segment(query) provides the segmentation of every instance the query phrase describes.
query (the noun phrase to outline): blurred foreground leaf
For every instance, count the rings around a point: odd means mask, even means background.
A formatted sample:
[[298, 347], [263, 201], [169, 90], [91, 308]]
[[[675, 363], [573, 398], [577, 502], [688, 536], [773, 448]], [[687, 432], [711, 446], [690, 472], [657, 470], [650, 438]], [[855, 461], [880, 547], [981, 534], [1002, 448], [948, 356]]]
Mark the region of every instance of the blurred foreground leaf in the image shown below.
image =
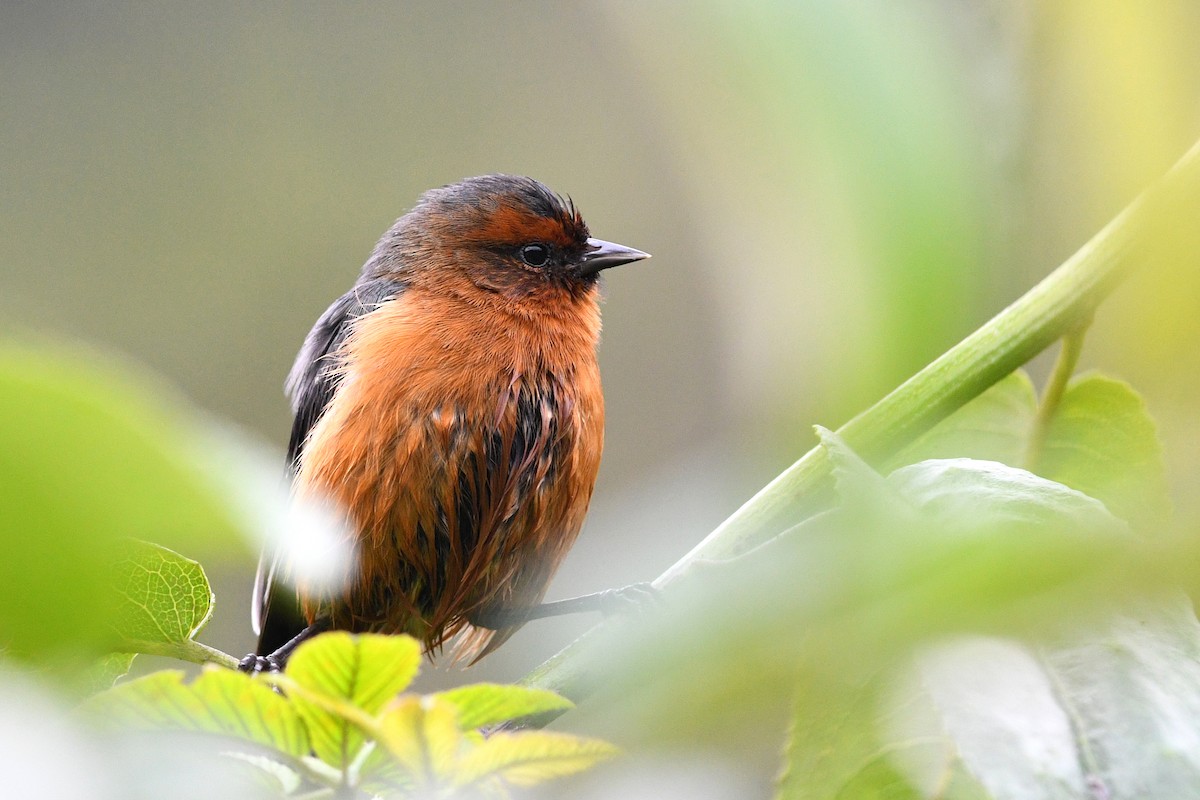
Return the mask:
[[1102, 786], [1112, 800], [1157, 797], [1200, 797], [1200, 645], [1200, 628], [1190, 600], [1181, 594], [1158, 601], [1145, 600], [1117, 615], [1111, 622], [1073, 637], [1067, 644], [1047, 650], [1042, 660], [1075, 727], [1080, 762], [1093, 785]]
[[86, 715], [72, 709], [43, 677], [10, 666], [0, 669], [0, 741], [3, 745], [1, 796], [8, 798], [69, 798], [73, 800], [149, 800], [156, 797], [177, 800], [209, 800], [213, 798], [236, 798], [240, 800], [265, 800], [279, 796], [258, 791], [258, 784], [244, 768], [221, 755], [220, 750], [229, 746], [230, 739], [154, 729], [151, 735], [112, 724], [102, 730], [87, 724]]
[[[993, 800], [1132, 800], [1151, 797], [1191, 797], [1200, 795], [1200, 734], [1194, 722], [1200, 711], [1200, 629], [1189, 600], [1180, 594], [1138, 601], [1107, 620], [1085, 626], [1036, 649], [1016, 641], [978, 637], [960, 638], [925, 649], [915, 661], [911, 678], [899, 683], [889, 701], [884, 691], [865, 707], [807, 692], [801, 710], [810, 715], [814, 707], [843, 715], [842, 726], [855, 732], [858, 750], [878, 753], [901, 785], [923, 797], [944, 778], [952, 762], [979, 782]], [[809, 738], [793, 737], [792, 767], [781, 787], [781, 797], [818, 797], [820, 772], [796, 770], [838, 741], [804, 716], [795, 723]], [[939, 742], [943, 758], [923, 758], [911, 745], [921, 742]], [[847, 769], [847, 779], [859, 774]]]
[[[933, 637], [969, 631], [1052, 635], [1066, 615], [1094, 615], [1119, 602], [1132, 587], [1157, 579], [1138, 569], [1137, 538], [1096, 499], [1027, 471], [992, 462], [956, 459], [926, 461], [898, 470], [885, 481], [835, 437], [824, 432], [838, 489], [850, 502], [813, 518], [736, 560], [696, 564], [659, 618], [601, 641], [592, 657], [608, 659], [610, 686], [604, 696], [628, 711], [628, 727], [669, 736], [685, 723], [688, 730], [719, 732], [800, 686], [861, 681], [901, 664], [916, 645]], [[704, 670], [680, 668], [703, 663]]]
[[[1058, 624], [1041, 630], [1045, 645], [1040, 659], [1020, 644], [993, 639], [958, 640], [926, 651], [916, 662], [915, 681], [889, 702], [880, 702], [896, 666], [878, 662], [879, 676], [865, 678], [866, 691], [814, 691], [811, 678], [802, 678], [781, 798], [886, 797], [993, 798], [997, 800], [1079, 800], [1194, 796], [1200, 789], [1200, 737], [1192, 721], [1200, 711], [1200, 625], [1186, 599], [1136, 601], [1137, 617], [1111, 600], [1129, 597], [1116, 585], [1098, 581], [1092, 591], [1113, 593], [1096, 597], [1088, 617], [1072, 619], [1060, 606], [1049, 618]], [[888, 482], [906, 499], [905, 514], [915, 505], [925, 525], [967, 536], [1015, 537], [1031, 526], [1045, 537], [1076, 529], [1078, 554], [1056, 566], [1031, 550], [1022, 578], [1043, 590], [1062, 579], [1086, 577], [1085, 548], [1127, 538], [1102, 504], [1077, 491], [998, 463], [952, 459], [921, 462], [893, 473]], [[1134, 451], [1127, 440], [1097, 443], [1098, 458], [1075, 466], [1078, 473], [1119, 475], [1122, 470], [1139, 470], [1150, 460], [1105, 461], [1105, 453]], [[844, 488], [850, 479], [869, 480], [844, 444], [826, 432], [824, 436], [843, 498], [853, 501], [857, 494]], [[1127, 387], [1100, 378], [1080, 384], [1130, 410]], [[1007, 562], [997, 559], [993, 573], [964, 586], [970, 592], [1005, 587]], [[1155, 441], [1141, 411], [1117, 426]], [[975, 435], [982, 429], [968, 422], [987, 417], [968, 413], [947, 428]], [[945, 603], [972, 604], [975, 600], [962, 592], [947, 594]], [[1003, 387], [974, 411], [997, 409]], [[816, 676], [827, 685], [847, 685], [825, 669]], [[1089, 401], [1076, 396], [1069, 407], [1084, 416]], [[845, 643], [816, 636], [815, 646], [839, 647]], [[993, 621], [1006, 605], [998, 601], [989, 616]], [[1107, 622], [1098, 611], [1120, 608]], [[1105, 420], [1096, 417], [1091, 423], [1103, 433]], [[1009, 607], [1021, 596], [1005, 592]], [[1067, 441], [1061, 431], [1045, 441]], [[892, 516], [903, 525], [912, 516]], [[1038, 600], [1036, 590], [1023, 601]]]
[[[874, 676], [855, 685], [836, 681], [827, 683], [817, 691], [806, 691], [796, 708], [788, 739], [784, 771], [780, 776], [778, 796], [781, 800], [833, 800], [838, 797], [859, 800], [920, 800], [932, 793], [921, 791], [897, 765], [898, 761], [915, 761], [937, 765], [940, 792], [935, 795], [944, 800], [961, 800], [986, 796], [963, 770], [955, 755], [952, 743], [940, 735], [917, 735], [887, 743], [876, 735], [879, 706], [886, 683]], [[892, 713], [906, 716], [912, 709], [907, 705], [898, 705]], [[810, 702], [817, 695], [823, 699], [820, 703]]]
[[[1013, 641], [971, 636], [928, 648], [917, 658], [909, 680], [900, 682], [909, 701], [905, 715], [883, 703], [889, 717], [869, 727], [884, 741], [905, 741], [922, 736], [939, 736], [947, 752], [987, 789], [980, 794], [1000, 800], [1085, 800], [1087, 785], [1073, 738], [1072, 718], [1062, 706], [1058, 688], [1029, 649]], [[917, 785], [928, 784], [934, 766], [902, 757], [894, 762]]]
[[64, 656], [103, 652], [115, 626], [128, 621], [124, 599], [114, 592], [106, 566], [119, 559], [121, 543], [131, 536], [204, 552], [228, 552], [244, 541], [239, 531], [241, 515], [214, 480], [208, 465], [222, 447], [213, 445], [185, 405], [167, 389], [122, 362], [64, 348], [23, 346], [0, 343], [0, 540], [5, 544], [5, 557], [0, 560], [0, 638], [10, 655], [43, 662], [61, 660]]

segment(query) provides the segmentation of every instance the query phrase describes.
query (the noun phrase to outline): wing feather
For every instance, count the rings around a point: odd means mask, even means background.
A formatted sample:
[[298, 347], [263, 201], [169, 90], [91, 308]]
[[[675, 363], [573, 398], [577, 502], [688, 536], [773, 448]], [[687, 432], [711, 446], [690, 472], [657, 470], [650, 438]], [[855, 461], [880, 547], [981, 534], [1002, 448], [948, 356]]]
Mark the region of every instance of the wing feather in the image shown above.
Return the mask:
[[[295, 415], [288, 446], [287, 461], [289, 470], [294, 472], [299, 465], [309, 435], [333, 399], [340, 381], [339, 365], [340, 353], [355, 320], [404, 292], [405, 284], [393, 278], [376, 278], [362, 280], [349, 292], [333, 302], [310, 330], [287, 378], [285, 388]], [[305, 625], [293, 592], [276, 581], [280, 554], [268, 544], [261, 553], [252, 596], [252, 627], [259, 636], [258, 654], [267, 654], [272, 652], [302, 630]]]

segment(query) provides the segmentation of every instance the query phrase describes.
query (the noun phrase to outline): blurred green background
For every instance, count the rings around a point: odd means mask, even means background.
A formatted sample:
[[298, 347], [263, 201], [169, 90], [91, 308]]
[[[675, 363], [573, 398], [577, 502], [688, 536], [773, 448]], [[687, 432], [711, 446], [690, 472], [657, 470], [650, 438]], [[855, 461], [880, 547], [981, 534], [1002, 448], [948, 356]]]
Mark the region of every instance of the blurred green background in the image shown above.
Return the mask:
[[[301, 339], [326, 304], [349, 287], [378, 236], [428, 188], [487, 171], [530, 174], [575, 199], [596, 235], [651, 251], [655, 259], [608, 276], [601, 357], [608, 407], [606, 456], [589, 523], [550, 593], [560, 597], [654, 577], [812, 444], [811, 423], [838, 426], [1000, 309], [1067, 257], [1200, 135], [1200, 7], [1187, 0], [1110, 4], [1087, 2], [706, 2], [695, 3], [175, 4], [0, 4], [0, 313], [8, 330], [49, 332], [95, 342], [130, 355], [175, 383], [201, 408], [237, 423], [282, 451], [290, 421], [280, 387]], [[1102, 307], [1082, 361], [1134, 382], [1160, 422], [1181, 526], [1200, 521], [1200, 271], [1195, 263], [1142, 272]], [[233, 653], [249, 650], [248, 594], [254, 558], [233, 553], [226, 564], [211, 564], [219, 610], [204, 639]], [[475, 679], [518, 677], [591, 624], [578, 619], [534, 623], [473, 671]]]

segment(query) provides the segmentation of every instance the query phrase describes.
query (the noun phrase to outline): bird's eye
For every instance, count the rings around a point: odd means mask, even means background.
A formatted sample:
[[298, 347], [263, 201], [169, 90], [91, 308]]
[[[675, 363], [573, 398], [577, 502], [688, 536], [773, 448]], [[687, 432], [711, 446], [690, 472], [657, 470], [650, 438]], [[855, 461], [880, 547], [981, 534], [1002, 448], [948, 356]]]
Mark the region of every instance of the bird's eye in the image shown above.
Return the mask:
[[539, 243], [524, 245], [519, 252], [522, 261], [528, 266], [536, 268], [544, 267], [550, 261], [550, 249], [547, 245]]

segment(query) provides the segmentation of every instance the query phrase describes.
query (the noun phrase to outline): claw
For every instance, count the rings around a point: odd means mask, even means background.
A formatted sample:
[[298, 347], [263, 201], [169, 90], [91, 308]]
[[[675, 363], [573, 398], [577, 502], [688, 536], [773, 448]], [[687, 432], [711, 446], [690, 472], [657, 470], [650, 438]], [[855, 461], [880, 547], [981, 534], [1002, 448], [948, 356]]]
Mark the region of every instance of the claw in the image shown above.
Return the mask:
[[662, 603], [662, 596], [660, 591], [649, 582], [642, 582], [618, 588], [606, 590], [599, 594], [598, 603], [600, 612], [606, 616], [630, 613], [640, 613], [651, 607], [657, 606]]
[[282, 672], [280, 664], [274, 656], [264, 656], [253, 654], [249, 654], [242, 659], [238, 665], [239, 671], [251, 674], [256, 674], [264, 672]]

